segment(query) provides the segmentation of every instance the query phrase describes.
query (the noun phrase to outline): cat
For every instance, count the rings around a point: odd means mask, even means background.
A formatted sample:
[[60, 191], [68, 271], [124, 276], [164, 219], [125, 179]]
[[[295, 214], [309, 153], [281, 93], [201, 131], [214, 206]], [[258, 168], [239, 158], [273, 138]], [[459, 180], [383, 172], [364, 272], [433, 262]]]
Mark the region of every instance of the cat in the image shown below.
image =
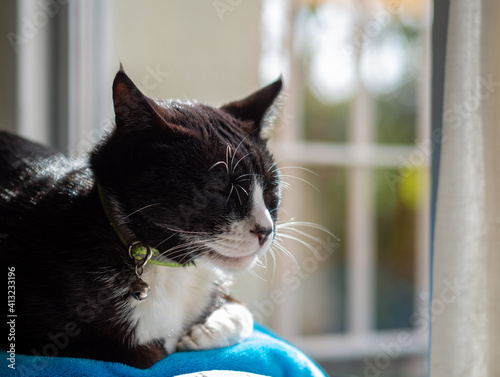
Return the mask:
[[[144, 96], [121, 67], [112, 83], [115, 127], [86, 157], [70, 158], [56, 151], [7, 133], [0, 133], [0, 232], [5, 236], [0, 244], [1, 260], [15, 278], [15, 300], [11, 305], [11, 313], [17, 313], [14, 344], [16, 352], [34, 355], [79, 357], [118, 362], [140, 368], [147, 368], [175, 351], [210, 349], [233, 345], [249, 336], [254, 325], [249, 309], [227, 295], [232, 272], [246, 270], [269, 249], [275, 237], [280, 196], [280, 176], [262, 132], [271, 121], [282, 86], [282, 78], [241, 100], [216, 108], [198, 102], [185, 100], [154, 100]], [[11, 343], [3, 336], [3, 347], [9, 349]]]

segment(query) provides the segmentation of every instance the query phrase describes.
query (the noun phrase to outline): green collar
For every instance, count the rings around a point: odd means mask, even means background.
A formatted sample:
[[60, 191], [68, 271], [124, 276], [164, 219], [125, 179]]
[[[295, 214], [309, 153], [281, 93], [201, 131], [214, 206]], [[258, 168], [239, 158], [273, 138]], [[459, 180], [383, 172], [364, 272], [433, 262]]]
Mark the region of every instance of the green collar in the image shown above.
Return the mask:
[[[113, 220], [110, 213], [106, 203], [101, 185], [97, 181], [96, 183], [99, 197], [102, 207], [111, 226], [119, 238], [128, 249], [130, 246], [127, 241], [121, 233], [118, 227]], [[131, 257], [137, 260], [139, 260], [147, 257], [148, 252], [146, 247], [142, 243], [138, 242], [138, 243], [133, 244], [131, 251]], [[173, 262], [165, 262], [154, 259], [153, 258], [161, 253], [155, 248], [151, 248], [152, 253], [152, 257], [148, 262], [155, 265], [170, 267], [184, 267], [192, 264], [183, 265], [179, 263]]]

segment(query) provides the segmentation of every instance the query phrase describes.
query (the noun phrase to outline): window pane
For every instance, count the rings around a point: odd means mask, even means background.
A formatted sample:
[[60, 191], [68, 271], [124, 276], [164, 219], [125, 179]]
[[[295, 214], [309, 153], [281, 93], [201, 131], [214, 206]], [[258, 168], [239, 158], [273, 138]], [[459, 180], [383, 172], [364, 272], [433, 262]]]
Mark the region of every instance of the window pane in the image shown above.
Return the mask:
[[414, 144], [416, 137], [417, 115], [417, 110], [415, 102], [416, 92], [416, 81], [406, 83], [389, 96], [380, 96], [375, 98], [376, 114], [376, 142], [384, 144]]
[[[291, 191], [296, 187], [301, 191], [303, 214], [294, 220], [309, 222], [320, 225], [335, 235], [336, 239], [324, 231], [309, 226], [297, 227], [299, 231], [307, 234], [288, 231], [287, 233], [306, 242], [316, 251], [317, 255], [309, 248], [305, 246], [300, 242], [295, 242], [291, 251], [296, 255], [298, 266], [302, 274], [301, 278], [302, 282], [300, 292], [302, 303], [302, 308], [314, 308], [314, 310], [303, 309], [301, 326], [304, 335], [322, 334], [334, 332], [340, 332], [345, 330], [345, 252], [344, 248], [346, 209], [345, 203], [346, 191], [346, 172], [344, 168], [312, 166], [306, 167], [318, 175], [297, 170], [293, 173], [283, 168], [283, 180], [291, 185]], [[301, 181], [287, 176], [298, 172], [301, 174], [300, 178], [306, 180], [311, 184], [306, 184]], [[293, 192], [287, 199], [294, 197]]]
[[378, 329], [402, 328], [411, 326], [409, 320], [415, 310], [414, 306], [415, 262], [415, 235], [417, 211], [422, 199], [422, 194], [419, 190], [419, 175], [418, 171], [404, 179], [399, 179], [398, 170], [379, 169], [375, 170], [376, 187], [377, 255], [377, 318], [376, 325]]
[[304, 91], [304, 139], [310, 141], [333, 142], [340, 143], [347, 142], [347, 132], [349, 121], [349, 112], [350, 102], [343, 102], [332, 104], [327, 104], [322, 102], [308, 89]]
[[[363, 79], [374, 99], [376, 108], [376, 142], [386, 144], [411, 144], [415, 142], [417, 122], [417, 114], [419, 102], [418, 93], [418, 80], [421, 76], [421, 47], [422, 39], [420, 33], [420, 28], [418, 24], [406, 24], [395, 18], [367, 47], [363, 52], [361, 58], [361, 68]], [[380, 67], [385, 67], [386, 72], [380, 71]]]

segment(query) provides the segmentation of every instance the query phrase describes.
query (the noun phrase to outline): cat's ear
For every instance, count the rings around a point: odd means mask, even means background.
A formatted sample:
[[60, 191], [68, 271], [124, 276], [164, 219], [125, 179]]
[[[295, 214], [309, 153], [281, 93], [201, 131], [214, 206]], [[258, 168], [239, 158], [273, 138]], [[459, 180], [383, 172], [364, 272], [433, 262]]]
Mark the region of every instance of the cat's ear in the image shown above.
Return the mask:
[[280, 93], [283, 85], [282, 77], [280, 76], [278, 80], [267, 86], [255, 92], [249, 96], [241, 100], [232, 102], [221, 107], [221, 109], [227, 112], [242, 121], [247, 129], [248, 132], [259, 136], [262, 130], [271, 121], [277, 110], [276, 107], [276, 99]]
[[168, 122], [165, 110], [154, 101], [143, 94], [126, 74], [120, 65], [120, 69], [116, 75], [113, 84], [113, 100], [117, 133], [123, 138], [132, 141], [141, 139], [141, 137], [159, 131], [168, 133], [172, 136], [178, 136], [186, 134], [187, 130]]

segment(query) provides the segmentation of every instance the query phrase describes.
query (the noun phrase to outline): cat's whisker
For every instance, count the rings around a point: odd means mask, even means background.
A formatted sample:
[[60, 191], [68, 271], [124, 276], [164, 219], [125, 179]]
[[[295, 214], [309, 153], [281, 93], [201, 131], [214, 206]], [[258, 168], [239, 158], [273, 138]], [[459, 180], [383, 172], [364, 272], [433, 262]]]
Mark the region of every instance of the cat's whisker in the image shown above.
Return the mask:
[[212, 169], [221, 164], [225, 166], [227, 174], [229, 174], [229, 167], [227, 163], [228, 162], [222, 161], [220, 161], [212, 165], [208, 171], [210, 172]]
[[231, 147], [228, 143], [227, 145], [226, 150], [226, 164], [228, 167], [228, 175], [230, 170], [229, 168], [230, 164], [230, 163], [229, 159], [232, 158], [232, 152]]
[[242, 178], [249, 176], [260, 176], [260, 174], [252, 173], [246, 173], [248, 174], [243, 174], [237, 177], [235, 180], [236, 181], [240, 180]]
[[171, 228], [173, 227], [166, 226], [165, 228], [168, 230], [178, 233], [185, 234], [204, 235], [208, 235], [212, 234], [211, 232], [197, 231], [191, 231], [179, 229]]
[[[298, 263], [293, 254], [283, 245], [279, 242], [275, 242], [273, 246], [287, 256], [292, 262], [296, 267], [298, 267]], [[276, 263], [275, 259], [273, 257], [274, 262]]]
[[208, 254], [209, 254], [214, 251], [213, 248], [210, 247], [210, 243], [208, 243], [204, 245], [201, 245], [199, 250], [197, 253], [199, 254], [196, 256], [202, 257]]
[[277, 269], [277, 265], [275, 253], [273, 248], [272, 247], [269, 254], [271, 255], [273, 261], [272, 278], [273, 280]]
[[274, 163], [270, 165], [270, 166], [267, 170], [267, 172], [270, 172], [273, 168], [277, 168], [277, 162], [274, 162]]
[[[241, 205], [243, 205], [242, 202], [240, 195], [238, 190], [236, 189], [235, 191], [238, 197], [240, 204]], [[235, 187], [233, 184], [232, 187]]]
[[255, 266], [256, 265], [257, 267], [264, 268], [264, 270], [266, 266], [265, 265], [260, 259], [260, 258], [259, 256], [256, 260]]
[[257, 132], [259, 131], [255, 129], [251, 131], [250, 131], [239, 143], [236, 150], [240, 149], [239, 148], [246, 139], [250, 137], [256, 132]]
[[280, 235], [281, 237], [295, 241], [301, 244], [311, 251], [313, 254], [317, 259], [321, 259], [319, 253], [317, 249], [316, 249], [311, 245], [307, 242], [302, 240], [299, 238], [288, 234], [282, 233]]
[[296, 192], [293, 189], [291, 184], [285, 181], [281, 181], [281, 187], [288, 190], [292, 192]]
[[167, 241], [175, 235], [173, 234], [171, 235], [170, 236], [166, 238], [155, 246], [154, 248], [156, 249], [162, 244]]
[[307, 168], [300, 166], [281, 166], [279, 169], [279, 170], [294, 169], [302, 170], [312, 174], [316, 176], [317, 177], [319, 177], [319, 174]]
[[215, 239], [213, 240], [195, 240], [190, 243], [186, 245], [185, 250], [184, 254], [178, 254], [179, 250], [176, 254], [176, 257], [181, 259], [181, 263], [188, 262], [191, 255], [193, 255], [196, 257], [200, 257], [210, 253], [211, 249], [210, 246], [217, 245], [219, 242], [219, 240]]
[[123, 217], [123, 221], [124, 220], [131, 216], [148, 208], [162, 204], [160, 203], [152, 203], [154, 204], [150, 204], [143, 207], [134, 211], [131, 213]]
[[324, 248], [327, 248], [327, 243], [323, 239], [319, 237], [315, 237], [305, 232], [295, 228], [289, 227], [291, 228], [285, 228], [281, 229], [281, 234], [283, 234], [283, 231], [287, 231], [294, 232], [298, 234], [308, 238], [320, 245]]
[[180, 263], [184, 263], [189, 262], [190, 256], [199, 256], [201, 251], [202, 253], [206, 249], [205, 245], [198, 245], [191, 243], [185, 244], [179, 245], [178, 244], [179, 248], [174, 247], [162, 253], [162, 256], [167, 253], [172, 254], [175, 252], [174, 257], [180, 261]]
[[203, 245], [196, 242], [194, 242], [190, 241], [179, 245], [180, 247], [176, 249], [174, 248], [171, 249], [170, 252], [175, 251], [177, 255], [178, 254], [182, 251], [192, 248], [198, 248]]
[[323, 232], [327, 234], [333, 238], [337, 241], [341, 240], [337, 237], [326, 228], [315, 223], [309, 222], [299, 221], [295, 221], [293, 219], [280, 222], [276, 225], [277, 230], [279, 231], [283, 229], [294, 229], [297, 227], [313, 228]]
[[[259, 258], [259, 262], [260, 262], [263, 269], [267, 269], [268, 265], [268, 255], [270, 255], [272, 251], [272, 245], [271, 247], [267, 253], [266, 253], [262, 256], [264, 260], [265, 261], [261, 261]], [[273, 273], [271, 277], [271, 279], [273, 278], [274, 274], [274, 270], [273, 268]]]
[[282, 227], [288, 224], [296, 223], [295, 222], [294, 218], [289, 219], [283, 220], [278, 220], [276, 226], [278, 227]]
[[236, 168], [241, 161], [248, 156], [255, 153], [254, 151], [248, 153], [247, 154], [240, 158], [234, 166], [232, 166], [232, 173], [234, 174]]
[[282, 158], [276, 161], [272, 164], [270, 166], [267, 170], [267, 172], [269, 172], [274, 168], [276, 167], [277, 169], [277, 165], [282, 161], [288, 158], [289, 157], [282, 157]]
[[254, 277], [260, 280], [265, 282], [266, 280], [259, 275], [259, 274], [255, 272], [253, 268], [250, 268], [248, 271], [249, 274]]
[[187, 254], [191, 254], [193, 250], [199, 249], [201, 247], [199, 246], [193, 245], [192, 243], [188, 243], [188, 244], [177, 245], [180, 247], [174, 247], [165, 251], [165, 252], [161, 254], [163, 255], [168, 253], [177, 258], [181, 258], [185, 256]]
[[234, 180], [237, 181], [251, 181], [251, 179], [250, 178], [240, 179], [240, 177], [238, 177]]
[[281, 177], [287, 178], [291, 178], [296, 179], [302, 182], [307, 184], [313, 188], [317, 191], [320, 192], [320, 191], [318, 188], [308, 181], [306, 179], [299, 177], [293, 175], [281, 174]]
[[[202, 256], [208, 253], [209, 249], [208, 251], [205, 246], [198, 246], [200, 247], [191, 250], [187, 252], [183, 255], [180, 258], [181, 263], [186, 263], [191, 261], [189, 260], [195, 259], [200, 256]], [[196, 258], [192, 258], [193, 255]]]
[[192, 240], [192, 241], [177, 245], [171, 248], [166, 250], [159, 255], [163, 257], [166, 253], [171, 254], [175, 253], [175, 257], [181, 259], [181, 263], [183, 262], [186, 256], [197, 253], [202, 250], [206, 248], [206, 244], [202, 241], [196, 240]]
[[226, 200], [226, 204], [228, 202], [235, 187], [233, 183], [231, 186], [231, 187], [230, 191]]
[[[256, 130], [253, 130], [245, 136], [238, 144], [234, 152], [234, 154], [231, 162], [231, 166], [233, 166], [234, 158], [236, 155], [238, 150], [241, 146], [244, 141], [245, 140], [252, 135], [252, 133]], [[232, 170], [234, 172], [235, 167], [233, 167]], [[237, 165], [239, 162], [236, 164]]]
[[237, 243], [233, 240], [221, 237], [218, 237], [218, 238], [211, 241], [207, 244], [214, 246], [213, 245], [229, 249], [235, 248], [237, 245]]
[[187, 243], [180, 244], [173, 247], [164, 251], [161, 255], [166, 256], [167, 254], [176, 258], [182, 258], [187, 254], [191, 254], [203, 249], [204, 245], [199, 243], [193, 242], [185, 242]]
[[258, 258], [255, 263], [248, 271], [252, 276], [264, 282], [268, 281], [263, 277], [258, 274], [255, 270], [255, 267], [260, 267], [260, 268], [264, 267], [264, 266], [260, 260]]
[[237, 187], [238, 187], [245, 192], [245, 193], [248, 197], [248, 191], [244, 189], [241, 185], [237, 184], [234, 185]]
[[227, 233], [220, 233], [222, 234], [218, 234], [216, 238], [215, 237], [210, 241], [214, 242], [216, 239], [225, 240], [226, 240], [230, 242], [237, 242], [241, 240], [241, 237], [238, 235]]
[[182, 252], [184, 248], [185, 249], [189, 248], [190, 247], [194, 245], [191, 243], [186, 243], [182, 244], [179, 244], [168, 249], [161, 253], [160, 254], [161, 257], [168, 253], [170, 254], [174, 252]]

